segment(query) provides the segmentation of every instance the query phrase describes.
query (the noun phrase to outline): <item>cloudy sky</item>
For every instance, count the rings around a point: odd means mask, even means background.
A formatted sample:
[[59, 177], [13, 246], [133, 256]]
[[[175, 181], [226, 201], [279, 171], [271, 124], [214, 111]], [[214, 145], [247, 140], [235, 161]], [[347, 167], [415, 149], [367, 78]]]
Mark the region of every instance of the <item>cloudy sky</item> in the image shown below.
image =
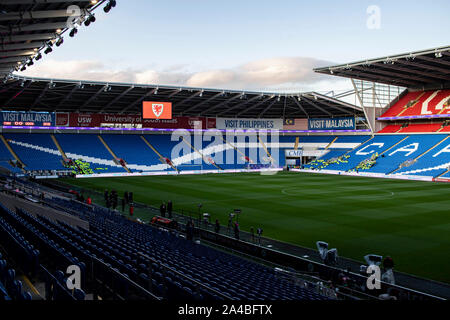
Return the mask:
[[[75, 38], [65, 37], [65, 43], [21, 74], [30, 76], [153, 84], [289, 92], [312, 91], [341, 91], [351, 87], [347, 80], [315, 74], [312, 69], [317, 67], [448, 45], [450, 25], [450, 0], [420, 1], [317, 0], [313, 1], [293, 0], [226, 0], [167, 0], [161, 1], [139, 0], [117, 0], [117, 6], [107, 15], [101, 9], [96, 12], [97, 21], [88, 27], [82, 26]], [[379, 21], [374, 10], [374, 4], [379, 13]]]

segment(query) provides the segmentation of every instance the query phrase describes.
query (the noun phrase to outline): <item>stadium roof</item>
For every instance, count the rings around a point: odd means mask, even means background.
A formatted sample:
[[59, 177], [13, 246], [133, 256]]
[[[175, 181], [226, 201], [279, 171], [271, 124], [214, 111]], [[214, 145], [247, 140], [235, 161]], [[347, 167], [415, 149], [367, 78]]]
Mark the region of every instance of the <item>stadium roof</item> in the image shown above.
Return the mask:
[[44, 56], [41, 52], [46, 50], [48, 46], [52, 47], [55, 44], [60, 46], [63, 33], [68, 32], [70, 26], [74, 28], [87, 20], [92, 21], [93, 11], [107, 0], [80, 0], [76, 1], [70, 0], [0, 0], [0, 33], [1, 37], [0, 50], [0, 79], [8, 76], [15, 70], [21, 69], [33, 64], [32, 60]]
[[450, 46], [446, 46], [427, 50], [413, 52], [374, 59], [314, 69], [317, 72], [337, 76], [381, 83], [414, 89], [427, 89], [450, 88]]
[[0, 105], [3, 110], [32, 111], [67, 112], [106, 113], [125, 113], [132, 114], [141, 113], [143, 101], [159, 101], [172, 102], [174, 116], [186, 116], [237, 117], [248, 118], [252, 117], [265, 118], [300, 118], [354, 116], [363, 116], [363, 111], [360, 107], [315, 92], [291, 94], [214, 89], [168, 86], [134, 84], [130, 83], [112, 83], [92, 81], [64, 80], [24, 77], [15, 75], [10, 79], [0, 83]]

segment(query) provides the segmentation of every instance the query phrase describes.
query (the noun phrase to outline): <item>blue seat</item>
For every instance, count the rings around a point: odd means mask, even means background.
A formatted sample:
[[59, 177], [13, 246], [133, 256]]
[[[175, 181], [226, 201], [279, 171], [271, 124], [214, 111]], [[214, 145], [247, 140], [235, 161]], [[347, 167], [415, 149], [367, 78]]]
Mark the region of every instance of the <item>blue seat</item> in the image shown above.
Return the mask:
[[80, 289], [75, 289], [73, 295], [74, 296], [76, 300], [85, 300], [86, 295], [84, 291]]

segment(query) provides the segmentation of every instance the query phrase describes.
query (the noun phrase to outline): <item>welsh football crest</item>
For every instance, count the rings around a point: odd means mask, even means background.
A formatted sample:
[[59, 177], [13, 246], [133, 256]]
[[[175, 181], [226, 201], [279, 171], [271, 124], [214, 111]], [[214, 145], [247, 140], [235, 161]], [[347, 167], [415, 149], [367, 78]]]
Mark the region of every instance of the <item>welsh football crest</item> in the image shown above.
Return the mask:
[[159, 104], [155, 103], [153, 104], [152, 105], [152, 110], [155, 116], [158, 118], [161, 116], [164, 110], [164, 104]]

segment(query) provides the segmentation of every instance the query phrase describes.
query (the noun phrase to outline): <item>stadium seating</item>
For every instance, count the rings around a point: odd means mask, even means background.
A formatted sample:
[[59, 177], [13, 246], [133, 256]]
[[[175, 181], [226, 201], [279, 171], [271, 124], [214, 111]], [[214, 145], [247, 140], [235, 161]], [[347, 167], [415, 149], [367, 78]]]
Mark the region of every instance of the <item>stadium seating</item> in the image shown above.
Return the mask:
[[[447, 170], [450, 165], [450, 138], [449, 137], [437, 146], [418, 159], [415, 163], [407, 167], [402, 168], [396, 172], [396, 174], [411, 175], [426, 176], [435, 177], [443, 173]], [[436, 135], [443, 138], [443, 135]], [[423, 137], [421, 135], [416, 137]]]
[[388, 174], [397, 169], [402, 164], [408, 161], [412, 161], [420, 155], [424, 153], [447, 137], [446, 135], [411, 135], [405, 140], [394, 148], [377, 158], [376, 164], [366, 171], [369, 172], [383, 173]]
[[409, 92], [384, 113], [380, 118], [389, 117], [397, 117], [402, 116], [406, 117], [411, 116], [434, 115], [445, 114], [450, 114], [450, 106], [448, 102], [450, 98], [450, 90], [438, 90], [436, 91], [425, 91]]
[[436, 132], [441, 129], [443, 122], [438, 122], [440, 123], [424, 124], [410, 124], [406, 127], [403, 128], [398, 131], [400, 133], [425, 133]]
[[337, 158], [343, 155], [349, 151], [351, 150], [349, 149], [337, 149], [333, 150], [328, 150], [330, 151], [323, 156], [319, 158], [326, 161], [335, 158]]
[[395, 133], [402, 129], [402, 125], [388, 125], [381, 130], [377, 133]]
[[399, 142], [408, 137], [403, 135], [391, 135], [387, 136], [383, 135], [379, 135], [368, 141], [352, 151], [348, 153], [348, 158], [344, 162], [332, 164], [327, 167], [327, 170], [333, 170], [346, 171], [350, 170], [354, 168], [360, 163], [365, 160], [368, 159], [377, 153], [380, 154], [385, 151], [392, 147]]
[[57, 134], [56, 137], [63, 150], [66, 154], [68, 158], [76, 160], [76, 159], [80, 159], [88, 163], [90, 163], [92, 168], [95, 173], [116, 172], [125, 172], [125, 169], [121, 165], [114, 162], [112, 156], [101, 142], [95, 134]]
[[[36, 266], [39, 253], [18, 231], [1, 216], [0, 217], [0, 238], [3, 249], [8, 249], [8, 254], [13, 257], [15, 261], [23, 264], [21, 269], [30, 273], [37, 270], [33, 270]], [[7, 262], [0, 253], [0, 300], [31, 300], [31, 296], [29, 292], [23, 292], [22, 289], [23, 286], [21, 281], [16, 279], [16, 271], [12, 268], [9, 267]], [[4, 207], [0, 207], [0, 211], [3, 211]]]
[[[339, 163], [340, 161], [339, 159], [351, 150], [352, 149], [329, 149], [325, 154], [317, 159], [314, 160], [303, 166], [306, 169], [328, 169], [328, 166], [332, 164], [333, 163]], [[343, 161], [347, 161], [346, 159]]]
[[[317, 160], [305, 166], [307, 168], [346, 171], [354, 170], [365, 161], [371, 162], [370, 165], [362, 165], [357, 169], [362, 172], [368, 172], [390, 174], [413, 175], [435, 177], [446, 171], [450, 165], [450, 143], [449, 136], [444, 134], [420, 134], [418, 135], [378, 135], [366, 143], [364, 143], [352, 151], [346, 150], [339, 151], [330, 148], [330, 151]], [[338, 158], [344, 154], [347, 156], [338, 161], [328, 161], [331, 159]]]
[[7, 262], [0, 253], [0, 301], [20, 300], [23, 301], [32, 300], [32, 295], [28, 292], [24, 292], [22, 288], [23, 288], [22, 281], [16, 279], [16, 271], [8, 266]]
[[[59, 266], [64, 271], [68, 265], [79, 265], [82, 271], [85, 272], [85, 265], [82, 263], [67, 250], [53, 240], [51, 234], [42, 232], [43, 229], [34, 224], [38, 219], [20, 210], [15, 214], [0, 204], [0, 237], [2, 240], [2, 245], [10, 255], [14, 256], [15, 262], [19, 264], [21, 270], [25, 272], [31, 278], [38, 274], [44, 278], [46, 290], [46, 300], [84, 300], [85, 296], [83, 290], [77, 289], [73, 292], [69, 291], [66, 285], [66, 280], [62, 271], [54, 269], [54, 275], [46, 268], [40, 264], [40, 258], [44, 258], [49, 264]], [[21, 293], [19, 289], [21, 286], [21, 281], [16, 281], [12, 291], [14, 300], [31, 300], [32, 296], [28, 293]], [[39, 245], [39, 250], [35, 248]], [[33, 240], [33, 244], [29, 243]]]
[[61, 154], [51, 139], [50, 134], [9, 133], [5, 133], [4, 136], [21, 161], [25, 164], [25, 170], [61, 170], [65, 169], [62, 163], [62, 158]]
[[[132, 172], [173, 171], [171, 163], [179, 170], [190, 170], [195, 171], [206, 170], [217, 171], [231, 169], [278, 167], [285, 167], [285, 150], [294, 149], [297, 136], [262, 137], [265, 148], [263, 148], [260, 140], [256, 138], [250, 142], [228, 137], [234, 140], [225, 142], [222, 138], [218, 137], [198, 141], [191, 137], [184, 141], [175, 136], [159, 134], [142, 136], [131, 134], [123, 135], [105, 134], [101, 137], [116, 156], [125, 160], [127, 166]], [[367, 136], [363, 135], [321, 136], [298, 136], [298, 147], [306, 151], [324, 151], [323, 155], [315, 161], [304, 166], [308, 168], [347, 171], [354, 169], [370, 172], [388, 174], [392, 172], [403, 174], [434, 176], [445, 172], [448, 159], [447, 152], [443, 152], [439, 157], [428, 159], [428, 153], [416, 161], [411, 161], [446, 137], [446, 128], [440, 124], [412, 124], [399, 132], [437, 131], [438, 126], [440, 134], [431, 135], [423, 134], [416, 134], [408, 136], [404, 134]], [[5, 133], [4, 136], [20, 158], [26, 165], [26, 170], [49, 170], [64, 169], [59, 151], [48, 134]], [[56, 138], [68, 157], [72, 159], [80, 159], [88, 163], [95, 173], [104, 173], [125, 172], [124, 168], [113, 161], [113, 157], [97, 136], [92, 134], [56, 134]], [[8, 161], [13, 157], [5, 146], [0, 143], [0, 165], [14, 172], [20, 172], [19, 168], [12, 168]], [[398, 150], [416, 142], [419, 147], [412, 153], [398, 151], [390, 155], [394, 151]], [[381, 154], [404, 139], [407, 139], [387, 153]], [[272, 165], [266, 150], [270, 152], [274, 161]], [[399, 126], [391, 130], [387, 129], [382, 130], [386, 132], [399, 130]], [[345, 155], [345, 158], [337, 159]]]
[[450, 179], [450, 171], [447, 172], [440, 177], [441, 178]]
[[438, 132], [450, 132], [450, 124], [445, 126]]
[[327, 148], [329, 149], [352, 149], [358, 146], [371, 138], [371, 136], [364, 135], [356, 136], [350, 135], [348, 136], [337, 136], [337, 140], [336, 138], [333, 143]]
[[[77, 229], [63, 223], [55, 223], [43, 217], [35, 217], [21, 210], [16, 214], [2, 210], [1, 215], [6, 216], [19, 227], [33, 231], [47, 245], [53, 246], [72, 263], [81, 263], [75, 256], [76, 251], [104, 262], [109, 268], [147, 288], [156, 294], [170, 300], [221, 300], [225, 299], [240, 300], [326, 300], [324, 296], [300, 287], [294, 283], [277, 277], [275, 270], [238, 257], [184, 239], [172, 234], [155, 229], [153, 227], [132, 222], [113, 212], [98, 206], [95, 211], [81, 203], [60, 199], [53, 199], [54, 206], [64, 207], [67, 212], [88, 221], [90, 226], [89, 230]], [[147, 276], [151, 268], [152, 280]]]
[[22, 171], [16, 167], [11, 166], [9, 162], [10, 160], [14, 159], [14, 158], [1, 140], [0, 143], [0, 166], [12, 172], [16, 173], [20, 173]]
[[390, 107], [381, 117], [392, 117], [397, 116], [403, 111], [405, 107], [409, 102], [414, 100], [418, 98], [419, 97], [421, 93], [420, 91], [415, 91], [417, 92], [410, 92], [401, 98]]
[[315, 150], [324, 150], [324, 154], [320, 157], [318, 159], [314, 160], [309, 163], [304, 165], [304, 168], [308, 169], [312, 168], [317, 169], [327, 169], [330, 164], [336, 161], [340, 157], [351, 151], [354, 148], [358, 146], [362, 143], [370, 139], [370, 136], [342, 136], [332, 137], [333, 139], [329, 141], [334, 143], [328, 145], [328, 149], [320, 148]]
[[127, 163], [127, 167], [133, 171], [149, 171], [158, 170], [171, 169], [171, 167], [164, 165], [164, 169], [162, 168], [155, 167], [155, 165], [161, 164], [160, 158], [144, 141], [139, 135], [126, 135], [108, 134], [102, 136], [105, 141], [118, 157], [124, 159]]

